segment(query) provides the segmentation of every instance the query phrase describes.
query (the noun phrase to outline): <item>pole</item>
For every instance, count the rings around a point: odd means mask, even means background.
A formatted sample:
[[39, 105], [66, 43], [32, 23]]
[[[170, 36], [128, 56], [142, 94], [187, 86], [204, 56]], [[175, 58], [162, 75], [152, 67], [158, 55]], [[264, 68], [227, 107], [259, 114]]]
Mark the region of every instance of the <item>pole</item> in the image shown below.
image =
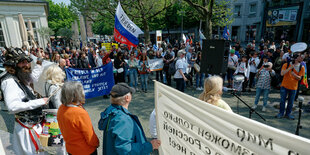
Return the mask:
[[300, 96], [299, 98], [298, 96], [299, 106], [299, 112], [297, 126], [295, 134], [298, 135], [299, 135], [299, 129], [302, 129], [302, 126], [300, 124], [301, 118], [302, 108], [302, 104], [304, 100], [304, 98]]
[[184, 40], [183, 39], [183, 9], [181, 12], [181, 38], [184, 43], [186, 41]]
[[239, 100], [245, 105], [249, 108], [249, 118], [251, 118], [253, 112], [259, 116], [259, 117], [265, 121], [267, 120], [264, 118], [251, 107], [244, 101], [235, 93], [235, 92], [234, 90], [231, 94], [237, 98]]

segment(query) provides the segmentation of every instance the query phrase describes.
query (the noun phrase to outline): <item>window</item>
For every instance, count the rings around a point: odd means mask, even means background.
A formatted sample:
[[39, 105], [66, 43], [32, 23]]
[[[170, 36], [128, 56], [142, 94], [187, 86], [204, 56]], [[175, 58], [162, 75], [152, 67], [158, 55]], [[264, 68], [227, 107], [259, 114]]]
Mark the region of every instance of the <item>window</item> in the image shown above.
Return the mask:
[[235, 5], [234, 12], [235, 16], [239, 17], [241, 14], [241, 5]]
[[0, 24], [0, 47], [5, 47], [5, 42], [4, 38], [3, 31], [1, 23]]
[[257, 6], [255, 2], [254, 4], [250, 4], [250, 9], [249, 13], [251, 14], [255, 14], [257, 10]]
[[[32, 26], [34, 34], [34, 38], [36, 42], [38, 42], [38, 38], [36, 25], [35, 22], [32, 22]], [[29, 45], [31, 45], [31, 43], [32, 45], [30, 36], [28, 33], [28, 41]], [[25, 22], [25, 23], [27, 30], [28, 32], [29, 30], [28, 22]]]

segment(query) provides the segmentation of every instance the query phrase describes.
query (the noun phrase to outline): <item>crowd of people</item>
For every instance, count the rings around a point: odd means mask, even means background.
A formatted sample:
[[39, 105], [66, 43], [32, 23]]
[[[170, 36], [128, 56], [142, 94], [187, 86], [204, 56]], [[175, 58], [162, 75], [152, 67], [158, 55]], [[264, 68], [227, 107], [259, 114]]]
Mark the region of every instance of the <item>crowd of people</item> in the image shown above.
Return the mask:
[[[2, 51], [1, 59], [7, 72], [1, 79], [1, 89], [6, 104], [9, 111], [15, 114], [16, 121], [14, 131], [13, 146], [17, 154], [30, 153], [40, 153], [42, 149], [39, 144], [37, 134], [41, 129], [40, 123], [42, 119], [42, 109], [58, 109], [57, 118], [66, 147], [59, 150], [71, 154], [97, 154], [97, 149], [99, 142], [87, 113], [83, 106], [85, 102], [85, 96], [81, 82], [66, 82], [64, 71], [67, 67], [89, 69], [99, 67], [108, 63], [112, 62], [114, 67], [114, 75], [115, 85], [112, 89], [110, 95], [111, 105], [102, 113], [98, 126], [104, 133], [103, 154], [141, 153], [146, 154], [159, 147], [161, 142], [155, 139], [149, 142], [147, 141], [142, 127], [137, 117], [128, 111], [128, 107], [132, 99], [132, 94], [138, 91], [147, 93], [150, 74], [155, 74], [156, 80], [166, 84], [172, 87], [172, 78], [175, 82], [176, 89], [183, 92], [188, 88], [195, 88], [201, 92], [199, 99], [222, 108], [228, 111], [232, 111], [229, 105], [221, 97], [225, 79], [229, 80], [227, 87], [233, 87], [236, 76], [243, 77], [242, 91], [249, 91], [253, 88], [257, 89], [253, 109], [257, 107], [261, 93], [264, 97], [262, 111], [266, 111], [269, 93], [272, 88], [280, 90], [280, 109], [275, 118], [282, 118], [295, 119], [291, 113], [293, 104], [301, 84], [303, 77], [307, 75], [306, 70], [309, 66], [309, 48], [303, 51], [295, 52], [290, 49], [292, 43], [283, 40], [279, 45], [262, 40], [259, 44], [251, 41], [244, 49], [240, 43], [233, 43], [228, 58], [227, 71], [223, 77], [206, 75], [206, 73], [200, 72], [202, 50], [199, 42], [193, 44], [176, 42], [172, 44], [164, 42], [155, 46], [150, 43], [146, 45], [141, 44], [130, 49], [125, 44], [120, 44], [118, 49], [114, 45], [109, 51], [103, 46], [92, 44], [84, 47], [80, 50], [64, 47], [47, 45], [46, 49], [38, 48], [25, 49], [11, 48]], [[30, 65], [31, 60], [30, 54], [36, 56], [39, 66], [44, 59], [56, 63], [41, 74], [46, 74], [45, 97], [37, 99], [32, 89], [33, 80], [36, 79], [32, 73]], [[163, 70], [150, 71], [149, 59], [163, 59]], [[288, 95], [288, 107], [284, 107]]]
[[[269, 93], [271, 89], [280, 89], [280, 110], [276, 118], [280, 118], [285, 117], [289, 119], [295, 119], [291, 114], [294, 101], [298, 97], [300, 85], [302, 84], [307, 85], [308, 79], [302, 80], [308, 73], [304, 72], [309, 68], [309, 60], [310, 48], [299, 51], [292, 51], [291, 47], [295, 42], [283, 41], [278, 45], [274, 42], [270, 43], [270, 40], [265, 41], [262, 39], [260, 43], [256, 44], [254, 40], [244, 48], [238, 42], [232, 46], [228, 60], [227, 78], [228, 82], [228, 87], [233, 87], [234, 80], [233, 76], [242, 76], [244, 80], [242, 84], [242, 91], [249, 91], [251, 90], [246, 88], [256, 88], [256, 93], [255, 102], [253, 106], [254, 110], [256, 108], [261, 94], [263, 94], [263, 106], [262, 111], [266, 111], [266, 107]], [[288, 97], [288, 105], [285, 112], [285, 102]]]

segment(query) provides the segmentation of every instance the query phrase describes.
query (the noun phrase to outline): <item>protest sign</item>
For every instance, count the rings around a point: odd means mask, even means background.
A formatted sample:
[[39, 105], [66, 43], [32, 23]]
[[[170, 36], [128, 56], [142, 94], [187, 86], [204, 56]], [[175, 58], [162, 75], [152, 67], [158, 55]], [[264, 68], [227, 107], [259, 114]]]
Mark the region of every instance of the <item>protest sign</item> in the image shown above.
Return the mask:
[[112, 45], [111, 44], [113, 43], [102, 43], [101, 46], [105, 46], [107, 51], [110, 51], [112, 49]]
[[148, 60], [148, 61], [150, 68], [151, 71], [158, 71], [163, 69], [163, 64], [164, 66], [163, 61], [163, 59], [162, 58], [160, 59], [152, 59]]
[[80, 81], [83, 85], [84, 90], [85, 94], [85, 98], [91, 98], [99, 96], [108, 95], [114, 85], [113, 67], [111, 62], [103, 66], [92, 69], [80, 69], [68, 68], [66, 69], [66, 73], [68, 81]]
[[209, 104], [170, 87], [155, 81], [155, 95], [156, 117], [158, 139], [161, 140], [161, 145], [158, 152], [162, 155], [170, 155], [178, 154], [191, 155], [210, 154], [214, 155], [241, 154], [289, 154], [308, 154], [310, 150], [310, 140], [266, 125], [231, 112], [226, 111], [216, 106]]

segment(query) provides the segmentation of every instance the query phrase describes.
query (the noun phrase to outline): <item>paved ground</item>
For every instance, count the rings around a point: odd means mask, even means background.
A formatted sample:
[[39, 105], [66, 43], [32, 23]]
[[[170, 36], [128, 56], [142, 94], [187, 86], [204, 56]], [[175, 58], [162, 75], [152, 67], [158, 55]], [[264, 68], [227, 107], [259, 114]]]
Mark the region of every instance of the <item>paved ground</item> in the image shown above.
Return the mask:
[[[270, 99], [268, 103], [268, 107], [266, 112], [261, 112], [262, 104], [262, 99], [257, 109], [257, 111], [266, 119], [266, 123], [256, 115], [254, 113], [252, 119], [274, 127], [294, 134], [296, 130], [297, 119], [292, 120], [284, 119], [275, 119], [274, 116], [278, 113], [278, 109], [276, 109], [271, 105], [278, 104], [280, 98], [279, 91], [273, 90], [270, 95]], [[147, 137], [150, 137], [148, 124], [149, 120], [149, 116], [152, 111], [154, 107], [154, 89], [153, 84], [151, 81], [149, 84], [149, 89], [148, 93], [144, 93], [138, 92], [133, 95], [133, 100], [129, 107], [129, 111], [134, 114], [138, 116], [141, 122]], [[102, 132], [98, 130], [98, 122], [100, 117], [100, 113], [110, 104], [109, 99], [104, 99], [101, 97], [96, 97], [98, 98], [89, 99], [85, 105], [85, 107], [89, 114], [92, 120], [93, 125], [96, 133], [100, 140], [102, 145]], [[7, 154], [12, 154], [12, 146], [10, 142], [11, 135], [13, 131], [14, 125], [14, 116], [4, 111], [0, 111], [0, 136], [5, 150]], [[239, 108], [239, 114], [248, 118], [249, 114], [248, 108], [242, 103], [237, 101], [236, 97], [228, 93], [224, 93], [223, 98], [232, 108], [235, 113], [237, 113]], [[302, 127], [299, 134], [303, 137], [310, 138], [310, 113], [306, 112], [303, 112], [301, 121]], [[253, 89], [252, 92], [247, 92], [241, 95], [242, 99], [251, 106], [253, 105], [255, 96], [255, 92]], [[202, 91], [198, 91], [193, 88], [188, 88], [185, 92], [197, 98]], [[302, 96], [305, 97], [305, 103], [310, 101], [310, 96]], [[306, 105], [303, 109], [310, 109], [310, 105]], [[299, 112], [295, 111], [294, 114], [296, 118], [297, 118]], [[101, 155], [101, 146], [98, 150]]]

